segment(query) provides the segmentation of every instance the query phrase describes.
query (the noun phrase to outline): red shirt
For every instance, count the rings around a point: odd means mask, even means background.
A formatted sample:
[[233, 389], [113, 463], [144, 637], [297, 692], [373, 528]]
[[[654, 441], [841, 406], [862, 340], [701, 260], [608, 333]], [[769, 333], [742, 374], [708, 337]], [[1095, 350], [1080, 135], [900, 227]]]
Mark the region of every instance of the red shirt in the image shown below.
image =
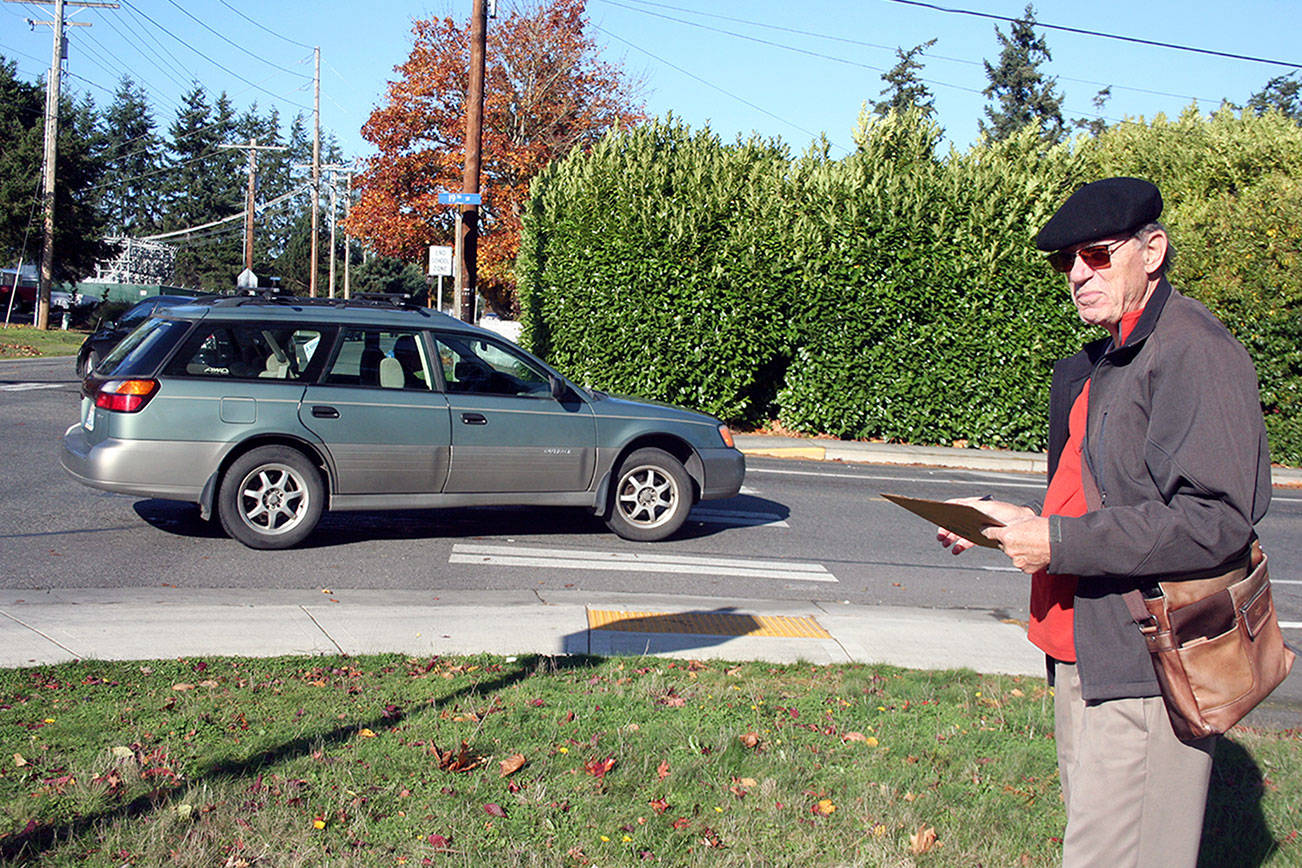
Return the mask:
[[[1071, 575], [1049, 574], [1043, 569], [1032, 576], [1028, 636], [1030, 641], [1051, 657], [1066, 662], [1075, 662], [1073, 622], [1073, 604], [1078, 578]], [[1082, 479], [1082, 445], [1088, 412], [1089, 381], [1087, 380], [1069, 412], [1068, 437], [1047, 490], [1042, 515], [1077, 517], [1087, 512]], [[1118, 347], [1125, 343], [1143, 310], [1125, 314], [1120, 322]]]

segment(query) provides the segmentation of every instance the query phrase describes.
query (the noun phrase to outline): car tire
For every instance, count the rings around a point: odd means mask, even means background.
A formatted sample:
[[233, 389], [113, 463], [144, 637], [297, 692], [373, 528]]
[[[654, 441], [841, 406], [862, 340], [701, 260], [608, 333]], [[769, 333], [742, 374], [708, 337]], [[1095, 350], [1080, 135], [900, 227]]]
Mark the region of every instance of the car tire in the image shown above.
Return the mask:
[[99, 363], [100, 359], [99, 354], [92, 350], [84, 356], [79, 357], [77, 370], [79, 377], [83, 379], [89, 375]]
[[622, 461], [616, 474], [606, 523], [608, 528], [624, 539], [636, 541], [658, 541], [669, 537], [682, 526], [693, 504], [693, 485], [681, 461], [661, 449], [648, 447], [635, 450]]
[[249, 547], [257, 549], [284, 549], [298, 544], [315, 528], [323, 511], [324, 489], [320, 472], [304, 454], [293, 448], [282, 446], [267, 446], [253, 449], [233, 462], [222, 477], [217, 500], [217, 511], [223, 528], [229, 536]]

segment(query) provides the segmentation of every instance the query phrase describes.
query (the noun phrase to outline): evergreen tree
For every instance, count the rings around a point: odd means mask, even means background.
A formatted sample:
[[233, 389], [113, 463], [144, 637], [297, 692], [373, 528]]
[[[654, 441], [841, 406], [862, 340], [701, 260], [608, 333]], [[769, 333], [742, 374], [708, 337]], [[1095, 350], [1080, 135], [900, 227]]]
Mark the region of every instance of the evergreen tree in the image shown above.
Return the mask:
[[144, 90], [125, 74], [120, 81], [113, 101], [103, 114], [102, 122], [103, 156], [106, 164], [101, 202], [108, 221], [108, 231], [114, 235], [142, 235], [157, 231], [161, 218], [161, 203], [157, 193], [161, 179], [163, 141], [158, 132]]
[[1005, 35], [996, 25], [995, 33], [1001, 46], [998, 67], [983, 61], [989, 84], [983, 93], [995, 103], [984, 108], [990, 123], [979, 121], [980, 131], [993, 141], [1004, 140], [1028, 124], [1035, 125], [1046, 142], [1060, 142], [1066, 133], [1061, 110], [1061, 97], [1056, 90], [1056, 78], [1043, 76], [1039, 66], [1052, 58], [1044, 37], [1036, 35], [1033, 5], [1028, 4], [1021, 19], [1013, 22], [1009, 35]]
[[1272, 109], [1276, 109], [1296, 122], [1302, 125], [1302, 82], [1299, 81], [1297, 72], [1272, 78], [1260, 91], [1252, 94], [1247, 105], [1259, 116]]
[[916, 105], [927, 117], [934, 113], [934, 98], [931, 92], [917, 75], [922, 66], [915, 58], [934, 45], [938, 41], [934, 38], [905, 51], [898, 47], [896, 51], [899, 61], [893, 68], [880, 77], [888, 84], [879, 94], [885, 99], [875, 102], [873, 110], [877, 115], [884, 116], [891, 111], [902, 112]]
[[[0, 150], [0, 253], [6, 266], [16, 265], [21, 255], [25, 263], [38, 262], [42, 243], [39, 181], [42, 176], [45, 89], [43, 84], [28, 84], [17, 79], [16, 64], [0, 59], [0, 136], [5, 144]], [[55, 281], [74, 281], [93, 272], [94, 262], [112, 254], [112, 248], [103, 241], [105, 222], [96, 197], [104, 166], [96, 151], [96, 112], [89, 98], [75, 104], [66, 96], [61, 99], [59, 134], [57, 144], [57, 175], [55, 204], [54, 275]]]
[[1096, 137], [1102, 134], [1107, 128], [1107, 122], [1101, 115], [1112, 95], [1110, 86], [1105, 86], [1096, 93], [1091, 102], [1097, 114], [1096, 116], [1087, 118], [1077, 118], [1072, 121], [1073, 126], [1086, 132], [1090, 135]]

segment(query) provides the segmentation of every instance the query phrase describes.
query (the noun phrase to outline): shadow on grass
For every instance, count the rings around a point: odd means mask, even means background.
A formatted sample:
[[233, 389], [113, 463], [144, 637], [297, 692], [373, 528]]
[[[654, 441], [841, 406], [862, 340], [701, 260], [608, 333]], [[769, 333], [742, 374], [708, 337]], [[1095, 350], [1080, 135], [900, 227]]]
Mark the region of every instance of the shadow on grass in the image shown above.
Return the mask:
[[[410, 714], [402, 711], [381, 714], [368, 720], [351, 722], [321, 733], [300, 737], [240, 760], [220, 761], [186, 779], [183, 786], [147, 793], [121, 805], [61, 823], [45, 825], [29, 824], [28, 828], [17, 834], [0, 840], [0, 860], [22, 862], [38, 860], [43, 852], [92, 830], [100, 824], [136, 817], [167, 806], [199, 784], [235, 780], [272, 765], [310, 755], [316, 750], [340, 745], [354, 738], [363, 729], [379, 732], [392, 729], [399, 724], [435, 710], [437, 704], [429, 704]], [[528, 655], [519, 657], [512, 671], [492, 680], [470, 684], [439, 698], [438, 704], [455, 701], [469, 695], [494, 692], [505, 689], [530, 677], [541, 668], [551, 672], [587, 668], [602, 661], [601, 657], [583, 656], [552, 657], [544, 655]]]
[[1265, 863], [1279, 848], [1267, 825], [1261, 806], [1265, 785], [1262, 773], [1249, 752], [1229, 738], [1220, 738], [1215, 751], [1203, 827], [1198, 865], [1202, 868], [1255, 868]]

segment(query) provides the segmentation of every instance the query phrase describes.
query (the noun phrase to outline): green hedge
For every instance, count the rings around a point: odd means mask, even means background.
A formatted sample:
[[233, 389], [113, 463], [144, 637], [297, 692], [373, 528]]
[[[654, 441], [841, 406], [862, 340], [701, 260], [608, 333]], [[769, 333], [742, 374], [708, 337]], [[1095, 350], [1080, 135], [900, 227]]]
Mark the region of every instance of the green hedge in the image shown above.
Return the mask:
[[1164, 216], [1180, 249], [1171, 281], [1218, 313], [1255, 356], [1275, 460], [1302, 463], [1302, 276], [1298, 273], [1302, 201], [1302, 129], [1275, 114], [1259, 117], [1224, 111], [1208, 119], [1191, 110], [1177, 119], [1121, 123], [1101, 136], [1047, 149], [1033, 132], [941, 155], [939, 128], [915, 113], [861, 121], [855, 154], [833, 161], [823, 147], [794, 159], [777, 143], [754, 140], [724, 144], [709, 130], [694, 132], [672, 118], [610, 135], [588, 153], [575, 153], [537, 177], [527, 206], [518, 272], [526, 344], [590, 385], [690, 405], [731, 420], [751, 422], [774, 417], [797, 431], [918, 443], [1043, 449], [1051, 363], [1093, 336], [1077, 319], [1061, 277], [1051, 272], [1030, 243], [1036, 231], [1069, 193], [1083, 182], [1115, 173], [1148, 176], [1162, 187], [1168, 206]]

